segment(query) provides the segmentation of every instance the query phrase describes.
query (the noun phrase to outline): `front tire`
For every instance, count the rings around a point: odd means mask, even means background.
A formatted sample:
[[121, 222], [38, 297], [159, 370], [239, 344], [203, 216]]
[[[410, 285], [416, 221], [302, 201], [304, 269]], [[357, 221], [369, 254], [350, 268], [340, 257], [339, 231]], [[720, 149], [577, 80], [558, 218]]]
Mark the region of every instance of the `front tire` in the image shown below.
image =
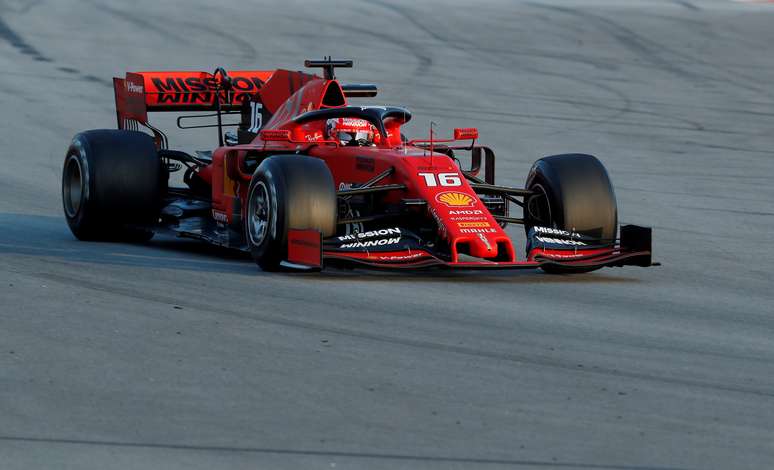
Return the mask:
[[72, 233], [80, 240], [109, 240], [120, 239], [136, 241], [146, 241], [154, 234], [149, 228], [158, 221], [162, 191], [162, 167], [152, 137], [140, 132], [121, 130], [90, 130], [78, 134], [74, 137], [65, 157], [62, 180], [62, 194], [64, 214]]
[[281, 268], [281, 264], [287, 257], [288, 232], [292, 229], [310, 229], [319, 230], [325, 238], [334, 235], [336, 230], [337, 206], [335, 184], [330, 171], [322, 160], [306, 156], [274, 156], [266, 159], [260, 164], [253, 175], [248, 192], [245, 222], [245, 236], [253, 258], [264, 271], [276, 271]]
[[614, 191], [606, 170], [600, 161], [594, 156], [581, 154], [565, 154], [541, 158], [534, 163], [527, 179], [526, 188], [536, 193], [527, 199], [524, 210], [525, 228], [527, 232], [536, 225], [573, 231], [596, 239], [604, 243], [614, 243], [617, 232], [617, 206]]
[[[527, 179], [526, 188], [535, 193], [525, 201], [524, 212], [525, 229], [528, 233], [535, 226], [540, 226], [571, 231], [594, 238], [601, 244], [614, 244], [617, 233], [617, 204], [613, 188], [606, 170], [601, 162], [594, 156], [582, 154], [566, 154], [541, 158], [534, 163]], [[561, 267], [547, 266], [542, 268], [548, 272], [563, 272]]]

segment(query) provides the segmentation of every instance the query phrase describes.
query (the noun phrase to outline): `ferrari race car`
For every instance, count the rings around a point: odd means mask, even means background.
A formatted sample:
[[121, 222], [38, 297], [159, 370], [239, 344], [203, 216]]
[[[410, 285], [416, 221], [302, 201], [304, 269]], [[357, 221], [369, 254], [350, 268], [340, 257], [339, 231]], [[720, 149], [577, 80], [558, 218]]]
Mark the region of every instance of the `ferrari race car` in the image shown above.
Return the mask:
[[[379, 268], [543, 269], [548, 272], [586, 272], [606, 266], [651, 266], [651, 229], [633, 225], [618, 226], [616, 200], [607, 172], [596, 157], [583, 154], [566, 154], [539, 158], [531, 168], [524, 188], [506, 187], [495, 183], [495, 154], [490, 148], [476, 144], [478, 132], [476, 128], [456, 128], [451, 139], [437, 139], [431, 126], [429, 139], [407, 140], [400, 128], [413, 117], [405, 107], [349, 105], [348, 98], [377, 96], [375, 85], [340, 83], [335, 77], [335, 68], [352, 67], [352, 61], [326, 60], [305, 62], [306, 67], [322, 68], [321, 75], [279, 69], [271, 71], [141, 72], [114, 79], [118, 130], [89, 130], [75, 135], [64, 160], [62, 191], [65, 216], [72, 233], [80, 240], [147, 240], [159, 231], [249, 252], [262, 270], [318, 269], [335, 264]], [[148, 112], [179, 112], [178, 128], [217, 127], [219, 144], [214, 150], [190, 153], [169, 149], [167, 135], [148, 121]], [[524, 225], [527, 246], [522, 257], [503, 228], [508, 224]], [[459, 162], [462, 155], [468, 156], [468, 167]]]

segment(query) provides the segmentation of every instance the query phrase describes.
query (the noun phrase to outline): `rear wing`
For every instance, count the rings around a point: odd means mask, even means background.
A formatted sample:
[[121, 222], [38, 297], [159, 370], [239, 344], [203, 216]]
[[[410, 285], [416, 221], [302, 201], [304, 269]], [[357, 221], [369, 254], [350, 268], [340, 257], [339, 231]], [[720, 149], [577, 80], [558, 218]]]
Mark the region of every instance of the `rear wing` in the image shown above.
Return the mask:
[[[302, 103], [308, 109], [315, 109], [326, 104], [329, 88], [341, 97], [333, 100], [338, 107], [346, 104], [345, 96], [362, 97], [371, 97], [377, 94], [376, 86], [367, 84], [350, 84], [341, 86], [332, 78], [332, 67], [351, 65], [351, 61], [328, 61], [307, 61], [307, 67], [324, 67], [326, 78], [298, 71], [282, 70], [226, 70], [219, 68], [212, 73], [200, 71], [167, 71], [127, 72], [125, 78], [113, 78], [116, 107], [117, 123], [119, 129], [139, 130], [141, 125], [153, 131], [158, 147], [166, 147], [166, 138], [163, 132], [149, 125], [148, 112], [174, 112], [207, 111], [217, 113], [219, 134], [222, 141], [221, 114], [225, 112], [242, 112], [242, 126], [253, 135], [276, 114], [280, 117], [291, 118], [300, 112]], [[295, 94], [297, 102], [288, 103], [288, 99]], [[314, 103], [301, 102], [303, 98]], [[307, 87], [312, 80], [317, 82]], [[336, 87], [328, 87], [335, 82]], [[296, 93], [303, 88], [304, 92]]]
[[[168, 147], [165, 133], [149, 124], [148, 112], [186, 112], [195, 111], [214, 112], [218, 119], [217, 127], [221, 130], [221, 112], [241, 112], [243, 123], [258, 123], [252, 131], [257, 132], [261, 122], [266, 122], [280, 104], [309, 81], [320, 78], [314, 75], [278, 69], [273, 71], [227, 71], [220, 68], [212, 73], [196, 71], [128, 72], [124, 78], [113, 78], [118, 129], [140, 130], [140, 125], [151, 130], [160, 149]], [[219, 129], [219, 139], [222, 146], [223, 132]], [[261, 114], [257, 117], [252, 114]]]
[[147, 112], [170, 111], [180, 112], [189, 111], [217, 111], [220, 104], [220, 111], [237, 110], [245, 101], [249, 101], [277, 71], [228, 71], [229, 83], [225, 83], [222, 76], [216, 76], [212, 73], [193, 71], [189, 72], [151, 72], [127, 73], [125, 78], [113, 78], [118, 124], [119, 129], [127, 127], [127, 120], [133, 120], [146, 125], [148, 121]]

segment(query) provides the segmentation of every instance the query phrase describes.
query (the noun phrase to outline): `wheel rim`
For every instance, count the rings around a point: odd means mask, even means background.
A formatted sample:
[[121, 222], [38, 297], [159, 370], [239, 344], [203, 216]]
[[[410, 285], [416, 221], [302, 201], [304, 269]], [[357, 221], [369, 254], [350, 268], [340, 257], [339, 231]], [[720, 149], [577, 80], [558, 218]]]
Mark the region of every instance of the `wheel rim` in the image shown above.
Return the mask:
[[270, 206], [268, 192], [267, 188], [263, 182], [258, 182], [253, 188], [250, 194], [248, 209], [249, 214], [248, 229], [250, 239], [253, 245], [260, 245], [265, 239], [268, 231]]
[[536, 182], [530, 189], [536, 193], [529, 198], [527, 205], [527, 210], [529, 218], [533, 226], [537, 225], [549, 227], [553, 227], [554, 223], [549, 199], [545, 188], [540, 184]]
[[84, 179], [80, 162], [76, 156], [71, 156], [68, 160], [65, 166], [65, 173], [63, 181], [63, 197], [65, 209], [68, 217], [73, 218], [77, 215], [80, 209], [82, 200]]

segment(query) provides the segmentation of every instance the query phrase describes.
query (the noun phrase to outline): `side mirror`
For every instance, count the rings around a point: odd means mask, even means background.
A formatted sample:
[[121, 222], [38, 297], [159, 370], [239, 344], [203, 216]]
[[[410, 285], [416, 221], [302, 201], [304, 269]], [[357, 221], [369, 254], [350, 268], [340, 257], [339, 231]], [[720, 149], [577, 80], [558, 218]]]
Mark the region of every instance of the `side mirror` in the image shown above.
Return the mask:
[[477, 128], [454, 128], [454, 140], [473, 140], [478, 139], [479, 136]]

